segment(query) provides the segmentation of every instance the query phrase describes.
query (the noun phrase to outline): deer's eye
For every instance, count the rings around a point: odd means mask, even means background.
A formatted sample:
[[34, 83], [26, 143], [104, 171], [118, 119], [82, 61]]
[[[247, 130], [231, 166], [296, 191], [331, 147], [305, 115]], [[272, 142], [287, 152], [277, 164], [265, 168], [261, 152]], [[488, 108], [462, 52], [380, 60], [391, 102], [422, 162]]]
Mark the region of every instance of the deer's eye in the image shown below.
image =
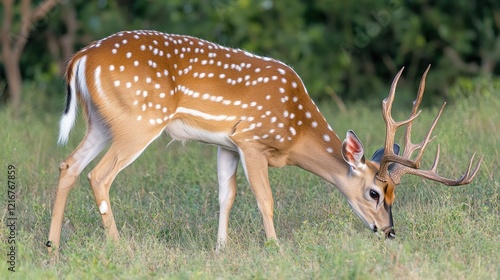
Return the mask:
[[380, 196], [380, 194], [374, 190], [370, 190], [369, 193], [370, 197], [378, 203]]

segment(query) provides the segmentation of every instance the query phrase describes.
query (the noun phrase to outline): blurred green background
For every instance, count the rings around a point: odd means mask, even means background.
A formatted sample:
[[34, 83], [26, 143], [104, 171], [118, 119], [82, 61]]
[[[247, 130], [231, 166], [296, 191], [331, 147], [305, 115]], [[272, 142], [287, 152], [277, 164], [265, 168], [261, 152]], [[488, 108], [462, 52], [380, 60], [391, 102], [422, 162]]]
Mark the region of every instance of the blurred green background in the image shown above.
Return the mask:
[[[245, 0], [90, 0], [0, 0], [0, 158], [18, 170], [16, 198], [19, 225], [17, 238], [18, 270], [10, 279], [395, 279], [500, 279], [499, 252], [500, 188], [500, 109], [500, 1], [443, 0], [439, 1]], [[117, 244], [107, 243], [87, 176], [94, 163], [85, 169], [69, 197], [62, 234], [62, 256], [60, 264], [49, 263], [45, 246], [60, 163], [82, 139], [86, 122], [78, 121], [66, 147], [56, 147], [57, 123], [65, 104], [64, 69], [71, 55], [90, 43], [119, 31], [133, 29], [152, 29], [170, 33], [186, 34], [278, 59], [290, 65], [303, 80], [310, 94], [340, 136], [350, 129], [356, 130], [369, 155], [384, 143], [383, 122], [380, 105], [387, 93], [394, 76], [401, 67], [407, 67], [398, 87], [394, 115], [398, 121], [407, 117], [422, 74], [431, 63], [423, 102], [426, 107], [413, 130], [416, 139], [422, 139], [443, 101], [449, 102], [435, 132], [439, 137], [424, 157], [425, 169], [431, 164], [437, 144], [443, 145], [439, 174], [454, 178], [460, 175], [473, 152], [484, 155], [484, 161], [474, 182], [470, 186], [448, 188], [410, 175], [398, 190], [394, 212], [398, 238], [391, 241], [376, 238], [360, 221], [340, 194], [314, 175], [291, 168], [269, 171], [275, 202], [275, 221], [281, 248], [279, 253], [266, 245], [259, 211], [241, 168], [238, 175], [238, 193], [230, 222], [230, 245], [225, 255], [214, 254], [218, 218], [216, 160], [216, 150], [211, 146], [154, 141], [138, 160], [119, 175], [111, 189], [114, 211], [122, 240]], [[8, 262], [0, 261], [0, 279], [6, 278]], [[7, 252], [7, 242], [0, 242], [0, 252]], [[0, 236], [7, 236], [7, 227], [0, 227]]]
[[170, 33], [187, 34], [278, 59], [293, 67], [302, 78], [311, 96], [318, 102], [334, 100], [338, 104], [357, 100], [367, 101], [367, 106], [379, 103], [386, 94], [392, 78], [403, 65], [407, 67], [398, 94], [399, 102], [408, 102], [414, 95], [420, 76], [428, 65], [432, 64], [427, 90], [427, 103], [439, 103], [444, 99], [450, 101], [471, 93], [458, 89], [470, 88], [478, 77], [489, 82], [491, 78], [500, 73], [500, 1], [480, 1], [458, 0], [428, 1], [424, 0], [410, 1], [391, 0], [387, 1], [287, 0], [148, 0], [137, 1], [125, 0], [72, 1], [68, 0], [22, 1], [3, 0], [0, 9], [2, 28], [2, 55], [0, 59], [0, 81], [1, 107], [12, 105], [21, 109], [26, 101], [35, 102], [38, 108], [62, 110], [64, 94], [63, 72], [67, 61], [73, 53], [91, 42], [121, 30], [152, 29]]

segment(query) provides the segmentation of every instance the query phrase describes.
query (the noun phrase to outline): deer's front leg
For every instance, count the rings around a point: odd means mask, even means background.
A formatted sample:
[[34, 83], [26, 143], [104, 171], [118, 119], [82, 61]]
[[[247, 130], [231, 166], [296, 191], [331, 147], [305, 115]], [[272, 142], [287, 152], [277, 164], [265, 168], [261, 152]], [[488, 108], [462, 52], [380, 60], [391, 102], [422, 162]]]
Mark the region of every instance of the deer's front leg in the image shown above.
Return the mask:
[[271, 239], [275, 240], [276, 236], [273, 219], [274, 203], [268, 177], [268, 161], [265, 155], [260, 150], [250, 147], [244, 148], [240, 147], [240, 155], [246, 176], [258, 203], [258, 206], [263, 218], [264, 227], [267, 239]]
[[219, 251], [223, 249], [227, 241], [227, 233], [230, 211], [234, 202], [236, 191], [236, 174], [239, 158], [238, 154], [220, 147], [218, 148], [217, 167], [219, 190], [219, 204], [220, 208], [219, 219], [218, 233], [217, 246], [216, 250]]

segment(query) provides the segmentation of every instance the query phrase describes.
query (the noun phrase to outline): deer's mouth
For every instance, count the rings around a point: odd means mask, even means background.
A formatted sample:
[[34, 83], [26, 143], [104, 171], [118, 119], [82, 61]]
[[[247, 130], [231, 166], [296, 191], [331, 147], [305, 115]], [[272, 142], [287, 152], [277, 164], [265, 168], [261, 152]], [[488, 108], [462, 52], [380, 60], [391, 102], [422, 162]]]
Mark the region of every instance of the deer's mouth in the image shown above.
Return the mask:
[[[390, 239], [394, 239], [396, 236], [395, 231], [392, 226], [389, 226], [382, 228], [381, 231], [384, 232], [385, 237]], [[372, 225], [372, 228], [373, 232], [378, 232], [378, 229], [376, 225]]]

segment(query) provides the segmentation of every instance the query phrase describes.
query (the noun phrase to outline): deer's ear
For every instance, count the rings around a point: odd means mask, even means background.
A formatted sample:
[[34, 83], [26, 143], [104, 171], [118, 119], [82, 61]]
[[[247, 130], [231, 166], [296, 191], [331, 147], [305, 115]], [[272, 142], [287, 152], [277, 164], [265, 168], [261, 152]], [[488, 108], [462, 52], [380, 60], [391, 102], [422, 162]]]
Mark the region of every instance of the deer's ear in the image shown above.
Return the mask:
[[[371, 161], [378, 163], [380, 163], [385, 150], [385, 148], [379, 148], [379, 149], [375, 151], [371, 158]], [[394, 153], [397, 155], [399, 155], [400, 147], [398, 144], [394, 144], [393, 149]], [[393, 163], [391, 163], [388, 168], [390, 172], [394, 167], [396, 165]]]
[[346, 135], [346, 139], [343, 141], [342, 148], [342, 155], [345, 161], [351, 166], [355, 169], [361, 169], [365, 167], [365, 163], [364, 150], [362, 143], [352, 130], [349, 130]]

